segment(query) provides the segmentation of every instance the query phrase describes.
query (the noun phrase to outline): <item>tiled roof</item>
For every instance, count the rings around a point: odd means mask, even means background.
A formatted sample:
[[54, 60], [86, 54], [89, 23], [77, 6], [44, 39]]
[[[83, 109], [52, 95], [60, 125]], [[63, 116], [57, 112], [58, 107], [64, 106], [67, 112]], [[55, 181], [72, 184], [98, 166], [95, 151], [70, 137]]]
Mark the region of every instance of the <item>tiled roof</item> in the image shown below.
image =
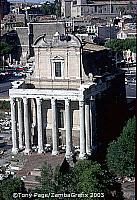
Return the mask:
[[86, 43], [84, 47], [82, 48], [85, 50], [92, 51], [94, 51], [92, 52], [97, 51], [107, 50], [110, 49], [103, 46], [98, 45], [93, 43]]

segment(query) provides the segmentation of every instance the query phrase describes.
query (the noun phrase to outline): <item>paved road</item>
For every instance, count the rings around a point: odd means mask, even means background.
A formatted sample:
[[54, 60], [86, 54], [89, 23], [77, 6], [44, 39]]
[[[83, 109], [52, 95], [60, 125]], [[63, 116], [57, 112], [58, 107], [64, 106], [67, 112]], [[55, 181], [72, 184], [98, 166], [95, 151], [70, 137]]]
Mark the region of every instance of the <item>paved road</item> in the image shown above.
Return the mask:
[[0, 84], [0, 97], [9, 96], [9, 90], [12, 86], [11, 82], [9, 81], [1, 83]]
[[9, 89], [12, 88], [12, 82], [20, 79], [16, 77], [11, 77], [10, 79], [3, 81], [0, 82], [0, 98], [7, 97], [9, 97]]
[[131, 182], [126, 182], [122, 184], [123, 193], [125, 198], [125, 200], [135, 200], [135, 182], [129, 183]]
[[136, 98], [136, 85], [134, 84], [129, 84], [131, 85], [126, 85], [126, 94], [127, 98]]
[[3, 154], [0, 158], [0, 166], [4, 165], [5, 163], [10, 161], [11, 157], [11, 148], [9, 149], [5, 152], [4, 151], [4, 156]]

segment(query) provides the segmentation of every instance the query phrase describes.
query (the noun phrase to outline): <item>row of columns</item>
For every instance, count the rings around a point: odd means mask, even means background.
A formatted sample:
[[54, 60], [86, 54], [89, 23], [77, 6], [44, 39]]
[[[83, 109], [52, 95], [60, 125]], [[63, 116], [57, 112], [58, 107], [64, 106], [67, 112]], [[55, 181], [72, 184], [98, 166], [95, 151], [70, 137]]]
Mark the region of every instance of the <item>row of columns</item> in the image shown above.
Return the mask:
[[[24, 153], [29, 154], [31, 150], [31, 144], [29, 117], [28, 99], [27, 98], [23, 98], [23, 102], [22, 101], [22, 99], [18, 99], [18, 119], [19, 137], [17, 134], [16, 108], [16, 100], [15, 98], [11, 98], [11, 109], [12, 131], [12, 140], [13, 146], [12, 151], [15, 155], [18, 151], [18, 146], [20, 150], [21, 149], [24, 148], [23, 139], [24, 137], [25, 148], [25, 149]], [[92, 117], [91, 106], [89, 102], [79, 101], [79, 109], [80, 131], [80, 156], [79, 154], [80, 159], [82, 159], [86, 158], [86, 154], [91, 155], [92, 139], [92, 120], [91, 122]], [[72, 157], [73, 153], [72, 135], [71, 116], [71, 100], [69, 99], [65, 99], [65, 103], [66, 125], [66, 158]], [[53, 143], [52, 152], [53, 155], [57, 155], [59, 153], [58, 150], [58, 136], [57, 115], [57, 100], [53, 98], [51, 99], [52, 117], [52, 145]], [[37, 121], [38, 143], [38, 153], [42, 153], [44, 152], [43, 143], [43, 129], [42, 108], [42, 99], [38, 98], [36, 98], [37, 112]], [[22, 103], [23, 103], [23, 110], [22, 107]], [[24, 118], [24, 123], [23, 124], [23, 120]], [[19, 145], [18, 143], [19, 140]], [[24, 117], [23, 116], [24, 113]]]

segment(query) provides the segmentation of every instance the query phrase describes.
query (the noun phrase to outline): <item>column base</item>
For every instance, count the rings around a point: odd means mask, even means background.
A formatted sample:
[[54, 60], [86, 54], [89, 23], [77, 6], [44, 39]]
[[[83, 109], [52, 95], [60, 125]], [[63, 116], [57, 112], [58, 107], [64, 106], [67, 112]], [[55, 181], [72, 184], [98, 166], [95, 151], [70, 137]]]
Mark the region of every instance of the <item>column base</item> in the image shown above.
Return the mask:
[[79, 159], [84, 160], [88, 159], [87, 158], [87, 154], [85, 153], [80, 153], [79, 155]]
[[56, 151], [52, 150], [52, 155], [59, 155], [59, 151]]
[[12, 154], [16, 155], [17, 153], [18, 155], [18, 150], [19, 152], [18, 148], [12, 148]]
[[73, 154], [71, 151], [70, 153], [66, 153], [65, 155], [66, 159], [68, 159], [72, 158]]
[[89, 156], [91, 156], [91, 154], [92, 154], [90, 150], [85, 153]]
[[19, 145], [19, 149], [22, 150], [24, 149], [24, 146], [23, 145]]
[[31, 153], [31, 149], [25, 149], [24, 152], [25, 155], [29, 155]]
[[69, 158], [67, 155], [65, 156], [66, 160], [70, 167], [74, 167], [74, 163], [73, 154], [71, 154], [70, 156], [69, 154]]
[[38, 154], [40, 154], [44, 153], [44, 150], [42, 149], [38, 149]]

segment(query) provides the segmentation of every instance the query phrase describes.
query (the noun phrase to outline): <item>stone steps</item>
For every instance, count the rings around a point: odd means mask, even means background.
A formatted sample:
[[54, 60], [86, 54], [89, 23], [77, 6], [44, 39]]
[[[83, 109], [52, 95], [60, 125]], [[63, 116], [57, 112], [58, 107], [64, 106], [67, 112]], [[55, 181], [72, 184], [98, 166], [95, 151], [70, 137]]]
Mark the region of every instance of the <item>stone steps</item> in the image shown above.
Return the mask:
[[17, 176], [26, 176], [30, 174], [30, 172], [36, 168], [40, 168], [46, 163], [54, 167], [58, 165], [61, 165], [64, 159], [64, 154], [61, 154], [57, 156], [52, 156], [51, 153], [48, 153], [44, 155], [45, 154], [39, 154], [41, 155], [34, 153], [28, 156], [27, 157], [26, 161], [23, 167], [19, 172], [18, 170]]

